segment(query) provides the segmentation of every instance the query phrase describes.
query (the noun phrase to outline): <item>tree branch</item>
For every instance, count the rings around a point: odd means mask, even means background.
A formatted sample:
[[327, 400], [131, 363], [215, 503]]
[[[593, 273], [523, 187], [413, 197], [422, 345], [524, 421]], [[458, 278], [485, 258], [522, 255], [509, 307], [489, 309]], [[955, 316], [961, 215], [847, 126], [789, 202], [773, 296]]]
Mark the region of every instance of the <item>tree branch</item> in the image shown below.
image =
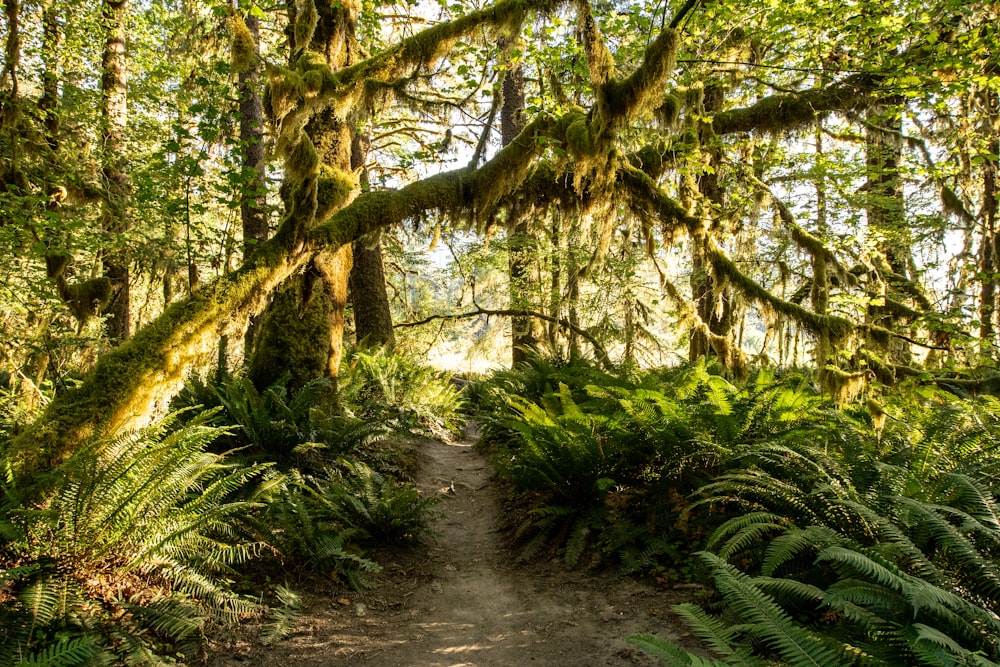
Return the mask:
[[535, 311], [522, 309], [488, 309], [477, 306], [476, 310], [464, 313], [446, 314], [435, 314], [418, 321], [395, 324], [393, 328], [407, 328], [421, 326], [434, 321], [465, 319], [480, 316], [519, 317], [530, 317], [557, 324], [584, 338], [593, 347], [599, 363], [606, 369], [611, 368], [611, 362], [607, 351], [604, 347], [594, 336], [584, 329], [563, 318], [559, 318]]

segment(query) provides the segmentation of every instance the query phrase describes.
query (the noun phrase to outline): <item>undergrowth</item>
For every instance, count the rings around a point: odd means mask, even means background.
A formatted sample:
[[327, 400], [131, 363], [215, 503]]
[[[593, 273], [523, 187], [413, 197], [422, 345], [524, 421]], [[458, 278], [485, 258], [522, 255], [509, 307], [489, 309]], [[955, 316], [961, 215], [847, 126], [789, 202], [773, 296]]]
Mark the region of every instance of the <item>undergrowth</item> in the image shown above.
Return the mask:
[[1000, 510], [996, 450], [1000, 443], [1000, 402], [991, 397], [963, 398], [939, 390], [919, 389], [865, 397], [864, 402], [839, 407], [821, 393], [811, 373], [761, 371], [743, 386], [735, 386], [705, 362], [669, 371], [607, 373], [544, 362], [542, 374], [534, 367], [503, 373], [473, 390], [486, 421], [487, 445], [495, 467], [511, 484], [523, 513], [513, 532], [527, 559], [557, 552], [569, 566], [600, 561], [654, 574], [668, 581], [705, 572], [715, 597], [704, 605], [684, 604], [675, 610], [711, 651], [710, 659], [649, 635], [632, 640], [668, 665], [1000, 665]]

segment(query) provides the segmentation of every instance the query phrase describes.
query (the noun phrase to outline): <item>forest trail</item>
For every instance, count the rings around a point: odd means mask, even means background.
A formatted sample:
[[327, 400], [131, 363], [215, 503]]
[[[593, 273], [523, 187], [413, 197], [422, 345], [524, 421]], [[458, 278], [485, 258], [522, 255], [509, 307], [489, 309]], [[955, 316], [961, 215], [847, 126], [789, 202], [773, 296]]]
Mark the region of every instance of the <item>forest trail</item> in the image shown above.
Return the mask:
[[385, 570], [374, 578], [374, 587], [362, 593], [310, 591], [304, 595], [303, 612], [292, 635], [268, 647], [240, 644], [217, 648], [210, 663], [214, 667], [241, 665], [376, 665], [384, 667], [507, 667], [525, 665], [556, 667], [654, 666], [659, 663], [629, 646], [625, 640], [630, 634], [651, 632], [666, 638], [677, 638], [681, 632], [669, 609], [685, 595], [618, 577], [567, 571], [560, 563], [516, 564], [497, 529], [500, 517], [500, 494], [487, 461], [473, 446], [475, 433], [455, 442], [421, 441], [422, 466], [416, 482], [425, 496], [443, 495], [426, 545], [380, 557]]

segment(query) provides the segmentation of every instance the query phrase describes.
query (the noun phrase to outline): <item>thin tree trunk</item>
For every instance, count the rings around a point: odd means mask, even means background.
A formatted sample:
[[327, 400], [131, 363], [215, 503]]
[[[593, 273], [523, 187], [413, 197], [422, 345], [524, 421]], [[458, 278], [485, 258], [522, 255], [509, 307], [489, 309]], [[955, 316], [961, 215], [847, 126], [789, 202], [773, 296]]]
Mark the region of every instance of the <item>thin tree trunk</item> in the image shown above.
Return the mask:
[[111, 282], [113, 297], [103, 313], [107, 318], [107, 335], [114, 345], [129, 338], [131, 330], [128, 252], [123, 237], [130, 227], [128, 216], [128, 205], [130, 186], [127, 170], [127, 69], [126, 36], [127, 0], [105, 0], [102, 6], [102, 18], [105, 30], [102, 77], [102, 137], [104, 149], [102, 174], [107, 192], [102, 213], [102, 226], [107, 238], [104, 254], [104, 274]]
[[42, 93], [38, 106], [43, 118], [45, 129], [45, 139], [51, 149], [57, 150], [59, 145], [60, 112], [59, 107], [59, 86], [61, 79], [61, 51], [62, 32], [58, 17], [58, 11], [53, 0], [46, 0], [42, 7], [43, 11], [43, 33], [42, 56], [44, 64]]
[[[268, 239], [269, 231], [266, 210], [266, 191], [263, 142], [264, 130], [264, 120], [261, 97], [259, 91], [260, 66], [255, 59], [248, 68], [239, 72], [238, 89], [240, 124], [240, 138], [242, 150], [241, 161], [246, 179], [242, 186], [240, 205], [242, 227], [244, 260], [262, 243]], [[258, 323], [256, 316], [249, 319], [244, 341], [246, 353], [251, 350]], [[259, 18], [250, 12], [244, 21], [257, 47], [259, 38]]]
[[[531, 308], [532, 263], [534, 252], [534, 242], [527, 217], [513, 207], [508, 209], [508, 240], [510, 307], [514, 310], [526, 310]], [[505, 73], [502, 84], [501, 129], [501, 145], [506, 146], [525, 128], [525, 86], [522, 67], [516, 66]], [[538, 348], [537, 323], [532, 317], [511, 317], [512, 349], [512, 364], [517, 365], [527, 360]]]
[[997, 283], [996, 276], [998, 272], [998, 250], [1000, 246], [997, 225], [998, 204], [997, 197], [997, 165], [995, 156], [1000, 148], [1000, 143], [995, 136], [991, 141], [989, 150], [991, 157], [983, 161], [983, 228], [979, 256], [979, 274], [982, 278], [979, 309], [979, 322], [980, 354], [992, 359], [996, 354]]

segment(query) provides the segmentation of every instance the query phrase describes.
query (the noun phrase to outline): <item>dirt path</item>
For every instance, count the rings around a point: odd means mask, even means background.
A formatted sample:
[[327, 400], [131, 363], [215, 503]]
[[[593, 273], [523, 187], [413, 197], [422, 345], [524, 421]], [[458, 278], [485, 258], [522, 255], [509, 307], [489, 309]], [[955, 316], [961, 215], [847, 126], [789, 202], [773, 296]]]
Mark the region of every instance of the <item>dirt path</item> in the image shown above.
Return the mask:
[[498, 531], [500, 498], [488, 464], [467, 438], [451, 444], [426, 440], [421, 447], [424, 460], [417, 484], [426, 495], [443, 495], [429, 545], [381, 559], [385, 567], [372, 589], [361, 594], [313, 590], [305, 596], [304, 613], [291, 636], [266, 649], [235, 645], [211, 662], [215, 665], [377, 665], [381, 667], [477, 667], [535, 665], [547, 667], [652, 666], [658, 663], [628, 646], [624, 638], [633, 633], [654, 632], [666, 638], [679, 635], [668, 609], [679, 601], [679, 594], [645, 586], [630, 580], [570, 572], [551, 562], [526, 567], [511, 562]]

